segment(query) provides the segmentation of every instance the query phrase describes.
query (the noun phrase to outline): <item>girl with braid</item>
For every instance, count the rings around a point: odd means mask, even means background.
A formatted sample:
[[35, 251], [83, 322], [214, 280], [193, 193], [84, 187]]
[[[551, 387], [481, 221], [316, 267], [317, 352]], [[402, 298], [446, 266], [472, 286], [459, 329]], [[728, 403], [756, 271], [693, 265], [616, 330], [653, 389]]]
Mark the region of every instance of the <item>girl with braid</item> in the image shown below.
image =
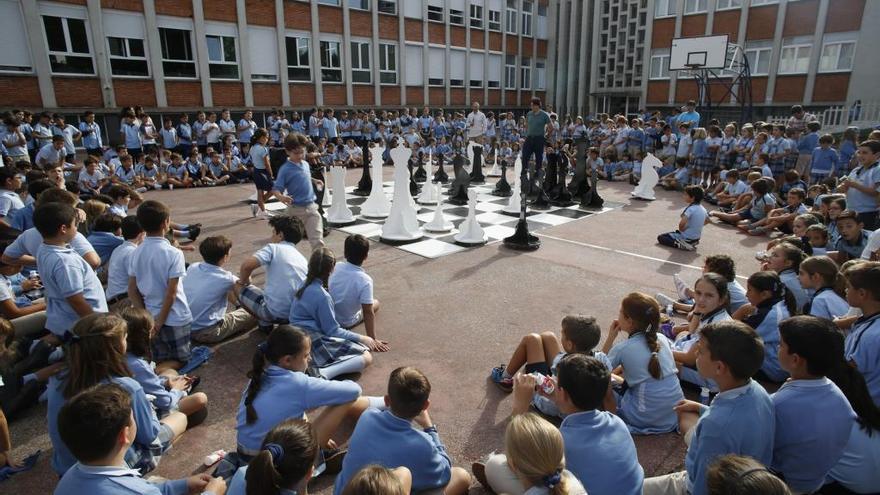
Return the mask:
[[[618, 397], [618, 414], [627, 424], [632, 434], [659, 434], [676, 430], [678, 422], [673, 406], [684, 397], [678, 380], [676, 367], [669, 340], [663, 335], [658, 333], [660, 318], [660, 305], [651, 297], [642, 293], [630, 293], [622, 301], [618, 317], [612, 324], [603, 348], [617, 372], [622, 365], [625, 383]], [[620, 332], [627, 334], [627, 339], [613, 346], [614, 341]]]

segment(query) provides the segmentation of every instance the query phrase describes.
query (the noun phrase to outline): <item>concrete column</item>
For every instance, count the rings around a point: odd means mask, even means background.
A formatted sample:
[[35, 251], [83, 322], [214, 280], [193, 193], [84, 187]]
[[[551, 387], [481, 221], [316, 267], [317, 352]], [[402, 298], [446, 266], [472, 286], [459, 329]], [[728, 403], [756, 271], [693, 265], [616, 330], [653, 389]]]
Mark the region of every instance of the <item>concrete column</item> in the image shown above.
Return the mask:
[[374, 86], [374, 106], [381, 106], [381, 84], [379, 72], [380, 56], [380, 52], [378, 28], [378, 0], [370, 0], [371, 14], [372, 40], [371, 38], [373, 63], [371, 67]]
[[401, 102], [404, 106], [408, 104], [407, 99], [406, 66], [405, 56], [406, 50], [405, 23], [404, 9], [402, 3], [398, 3], [397, 7], [398, 17], [398, 38], [397, 65], [399, 77], [399, 83], [401, 94]]
[[[579, 7], [587, 7], [581, 2], [573, 1], [571, 4], [571, 11], [569, 25], [569, 36], [568, 59], [573, 61], [568, 67], [566, 74], [567, 82], [566, 99], [565, 97], [566, 105], [565, 112], [570, 112], [577, 102], [576, 93], [577, 80], [576, 76], [578, 63], [579, 59], [583, 58], [583, 53], [576, 56], [578, 33], [578, 21]], [[557, 113], [561, 115], [564, 109], [558, 109]], [[584, 36], [583, 30], [582, 28], [581, 32]]]
[[[424, 106], [428, 106], [430, 102], [429, 91], [430, 91], [429, 78], [429, 52], [428, 48], [429, 44], [429, 33], [427, 15], [427, 0], [421, 0], [422, 4], [422, 16], [423, 38], [423, 74]], [[402, 4], [398, 6], [402, 9]]]
[[[324, 106], [323, 93], [323, 82], [321, 77], [320, 39], [318, 5], [316, 1], [310, 1], [311, 30], [312, 68], [315, 86], [315, 106]], [[342, 58], [341, 49], [340, 51], [340, 58]], [[299, 103], [294, 100], [294, 104]]]
[[550, 0], [548, 11], [548, 50], [546, 66], [546, 87], [547, 101], [544, 105], [551, 105], [555, 106], [556, 54], [556, 37], [555, 28], [558, 24], [558, 4], [559, 0]]
[[282, 106], [287, 107], [291, 106], [289, 82], [287, 68], [286, 31], [284, 8], [283, 0], [275, 0], [275, 8], [276, 30], [278, 53], [279, 75], [279, 80], [281, 87]]
[[250, 57], [250, 41], [247, 20], [245, 0], [236, 0], [237, 21], [240, 56], [241, 63], [239, 63], [241, 70], [241, 74], [245, 106], [251, 108], [254, 104]]
[[198, 66], [202, 92], [203, 106], [207, 108], [213, 106], [213, 99], [211, 81], [209, 66], [209, 58], [207, 46], [204, 15], [203, 0], [192, 0], [193, 6], [193, 18], [196, 54], [198, 62]]
[[115, 107], [115, 97], [112, 77], [106, 45], [106, 39], [103, 27], [103, 19], [100, 0], [87, 0], [88, 21], [91, 34], [93, 49], [93, 58], [102, 93], [103, 102], [105, 107]]
[[[533, 5], [532, 28], [532, 44], [531, 71], [532, 75], [531, 94], [532, 98], [536, 96], [537, 89], [536, 78], [536, 69], [538, 54], [537, 21], [538, 17], [537, 15], [538, 7], [537, 1]], [[546, 76], [546, 58], [544, 63], [545, 67], [545, 78]], [[545, 85], [546, 87], [546, 80]]]
[[647, 99], [648, 85], [650, 73], [651, 53], [651, 45], [653, 26], [653, 21], [655, 5], [655, 0], [648, 0], [646, 8], [646, 13], [648, 22], [646, 23], [642, 70], [640, 95], [640, 100], [645, 109], [648, 107]]
[[149, 63], [153, 80], [157, 106], [161, 108], [168, 106], [167, 99], [167, 95], [164, 80], [164, 68], [162, 64], [161, 47], [156, 16], [155, 0], [143, 0], [146, 42], [149, 56], [148, 63]]
[[574, 113], [582, 115], [587, 114], [588, 101], [587, 82], [588, 80], [587, 67], [593, 57], [589, 50], [589, 41], [590, 35], [588, 31], [590, 24], [590, 15], [594, 13], [589, 5], [585, 4], [582, 8], [580, 38], [580, 48], [578, 60], [579, 69], [577, 83], [577, 107]]
[[813, 95], [822, 47], [822, 41], [830, 2], [827, 0], [820, 0], [817, 20], [814, 33], [813, 46], [810, 58], [807, 80], [805, 86], [803, 101], [805, 105], [812, 103]]
[[[675, 98], [676, 88], [678, 81], [677, 72], [670, 71], [670, 82], [668, 96], [668, 103], [671, 105], [675, 104]], [[679, 1], [676, 15], [674, 37], [681, 37], [683, 1]], [[648, 71], [650, 71], [650, 67], [648, 67]]]
[[450, 52], [451, 38], [449, 19], [449, 0], [444, 0], [445, 24], [444, 22], [445, 50], [445, 71], [444, 75], [445, 85], [445, 106], [448, 107], [451, 105], [451, 89], [450, 85], [451, 65], [451, 56]]
[[[783, 32], [787, 4], [787, 0], [780, 0], [777, 13], [773, 43], [773, 47], [771, 55], [770, 68], [778, 68], [781, 55]], [[773, 96], [775, 89], [777, 74], [776, 70], [771, 70], [768, 78], [765, 96], [765, 104], [771, 104], [773, 100]]]
[[346, 90], [346, 106], [353, 106], [352, 58], [351, 53], [350, 14], [349, 5], [348, 0], [342, 0], [341, 4], [343, 23], [343, 38], [340, 53], [344, 82]]
[[568, 36], [569, 32], [569, 21], [570, 15], [566, 10], [570, 0], [559, 0], [559, 13], [560, 17], [559, 28], [556, 33], [558, 40], [558, 48], [556, 74], [556, 80], [555, 105], [557, 113], [561, 112], [567, 103], [567, 83], [569, 44]]
[[[738, 35], [735, 42], [742, 50], [741, 56], [745, 58], [745, 39], [748, 20], [749, 6], [748, 2], [743, 2], [741, 9], [738, 27]], [[735, 94], [738, 94], [739, 89], [738, 85], [734, 85], [734, 89], [728, 101], [732, 104], [737, 104], [739, 101]]]
[[471, 0], [465, 0], [464, 15], [466, 42], [466, 48], [465, 71], [464, 79], [465, 93], [465, 101], [467, 106], [470, 106], [471, 99], [470, 82], [471, 75], [470, 70], [471, 44], [470, 12]]
[[28, 41], [31, 51], [33, 68], [38, 80], [38, 84], [42, 102], [44, 108], [57, 108], [57, 103], [52, 79], [47, 46], [43, 34], [43, 26], [39, 11], [39, 7], [36, 2], [25, 1], [21, 3]]
[[[601, 25], [601, 16], [597, 7], [593, 7], [596, 11], [593, 17], [593, 21], [591, 25], [592, 49], [589, 57], [590, 61], [590, 65], [589, 84], [591, 96], [589, 96], [590, 105], [590, 109], [599, 112], [605, 109], [598, 106], [597, 96], [592, 96], [598, 92], [600, 75], [598, 70], [599, 64], [600, 39]], [[650, 6], [654, 0], [648, 0]], [[649, 7], [652, 13], [654, 7]], [[651, 26], [651, 19], [647, 24]]]
[[482, 105], [487, 107], [489, 103], [489, 89], [488, 85], [489, 77], [489, 44], [488, 13], [488, 4], [484, 2], [484, 22], [483, 26], [484, 44], [483, 48], [484, 54], [483, 100]]
[[501, 94], [500, 104], [504, 109], [507, 104], [506, 97], [507, 89], [506, 80], [507, 58], [507, 45], [506, 41], [508, 35], [506, 25], [507, 22], [506, 15], [507, 17], [506, 2], [502, 0], [501, 5], [501, 30], [502, 42], [501, 46], [502, 56]]
[[523, 38], [522, 34], [524, 27], [522, 24], [522, 2], [518, 2], [517, 14], [517, 59], [516, 64], [519, 73], [517, 78], [516, 91], [516, 102], [515, 106], [520, 106], [522, 99], [523, 82], [522, 78]]

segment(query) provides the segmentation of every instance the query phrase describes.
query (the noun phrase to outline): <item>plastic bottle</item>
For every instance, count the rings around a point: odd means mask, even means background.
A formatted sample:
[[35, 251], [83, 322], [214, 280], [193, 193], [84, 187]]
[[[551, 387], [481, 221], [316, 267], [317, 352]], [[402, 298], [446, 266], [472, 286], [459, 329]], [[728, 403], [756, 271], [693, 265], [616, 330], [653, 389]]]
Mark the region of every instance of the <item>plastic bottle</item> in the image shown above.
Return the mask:
[[[25, 294], [28, 298], [32, 300], [37, 298], [42, 297], [42, 291], [39, 286], [37, 286], [30, 290]], [[39, 282], [39, 273], [35, 270], [31, 270], [28, 274], [28, 279], [33, 282]]]
[[530, 375], [536, 379], [536, 390], [541, 390], [544, 394], [548, 395], [552, 394], [555, 390], [556, 384], [554, 379], [550, 377], [537, 372], [530, 373]]
[[708, 406], [710, 402], [710, 392], [709, 388], [705, 387], [701, 387], [700, 398], [700, 403], [704, 405]]

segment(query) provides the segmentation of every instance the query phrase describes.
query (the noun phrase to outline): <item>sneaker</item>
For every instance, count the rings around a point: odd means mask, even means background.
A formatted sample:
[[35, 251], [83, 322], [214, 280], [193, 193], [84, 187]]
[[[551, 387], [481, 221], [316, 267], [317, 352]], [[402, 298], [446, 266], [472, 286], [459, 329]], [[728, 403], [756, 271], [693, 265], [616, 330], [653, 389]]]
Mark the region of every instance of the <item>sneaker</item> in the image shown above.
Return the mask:
[[506, 377], [504, 371], [505, 373], [505, 365], [500, 365], [494, 368], [493, 368], [490, 375], [493, 382], [503, 391], [507, 393], [512, 392], [513, 382], [512, 377]]
[[673, 305], [676, 301], [672, 298], [662, 293], [655, 294], [655, 298], [662, 307], [667, 309]]
[[200, 227], [190, 227], [189, 232], [188, 238], [192, 241], [195, 241], [198, 237], [199, 236], [201, 231]]
[[686, 241], [678, 240], [675, 242], [677, 248], [688, 251], [694, 251], [695, 247]]
[[158, 190], [162, 189], [162, 185], [157, 183], [152, 186], [154, 190]]
[[481, 462], [474, 462], [472, 465], [472, 472], [474, 476], [484, 489], [491, 491], [491, 487], [488, 482], [485, 471], [485, 463]]
[[687, 293], [688, 286], [679, 276], [678, 274], [674, 274], [673, 279], [676, 290], [678, 296], [680, 301], [686, 301], [690, 299]]
[[250, 206], [252, 214], [252, 217], [256, 218], [259, 211], [259, 208], [257, 204], [254, 203], [250, 205]]

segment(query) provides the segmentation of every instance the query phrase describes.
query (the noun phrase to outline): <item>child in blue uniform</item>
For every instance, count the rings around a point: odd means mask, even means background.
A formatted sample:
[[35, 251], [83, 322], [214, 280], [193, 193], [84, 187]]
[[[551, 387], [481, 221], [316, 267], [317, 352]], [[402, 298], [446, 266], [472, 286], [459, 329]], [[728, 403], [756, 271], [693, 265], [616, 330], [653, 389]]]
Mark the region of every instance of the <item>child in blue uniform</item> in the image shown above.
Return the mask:
[[846, 315], [850, 308], [845, 299], [845, 281], [839, 273], [838, 265], [830, 258], [826, 256], [813, 256], [805, 260], [800, 264], [799, 279], [803, 288], [814, 292], [809, 302], [803, 307], [802, 313], [830, 320]]
[[259, 453], [252, 459], [248, 465], [238, 469], [229, 483], [229, 488], [225, 495], [243, 495], [250, 492], [267, 487], [276, 488], [278, 494], [307, 493], [307, 486], [315, 470], [314, 463], [319, 451], [319, 447], [313, 424], [301, 419], [289, 419], [280, 423], [269, 431], [264, 439]]
[[810, 295], [802, 286], [798, 276], [801, 262], [806, 258], [805, 253], [798, 247], [789, 242], [780, 242], [770, 250], [767, 262], [767, 269], [776, 272], [779, 276], [779, 278], [794, 298], [795, 302], [794, 309], [791, 313], [792, 315], [798, 313], [804, 306], [809, 301]]
[[[607, 353], [613, 367], [623, 366], [627, 389], [619, 396], [617, 413], [627, 424], [633, 434], [655, 434], [673, 431], [677, 428], [677, 419], [673, 409], [674, 405], [684, 398], [676, 373], [676, 368], [669, 342], [663, 334], [658, 335], [660, 314], [659, 304], [652, 298], [642, 293], [631, 293], [622, 300], [618, 317], [612, 325], [603, 348]], [[627, 339], [612, 347], [613, 342], [621, 331], [628, 335]]]
[[794, 295], [785, 285], [777, 274], [771, 271], [761, 271], [753, 274], [749, 277], [747, 284], [747, 297], [753, 308], [753, 312], [745, 318], [745, 322], [754, 329], [763, 341], [765, 350], [764, 361], [760, 369], [764, 378], [777, 383], [784, 381], [789, 374], [780, 366], [778, 354], [779, 342], [779, 323], [797, 313]]
[[695, 250], [702, 233], [703, 227], [708, 221], [708, 214], [704, 207], [700, 204], [703, 198], [704, 192], [703, 188], [697, 185], [686, 186], [683, 195], [688, 205], [681, 214], [678, 230], [661, 234], [656, 238], [659, 244], [689, 251]]
[[880, 404], [880, 262], [864, 262], [849, 268], [843, 273], [847, 283], [846, 297], [849, 305], [862, 311], [863, 316], [855, 322], [846, 338], [845, 352], [847, 361], [862, 374], [875, 404]]

